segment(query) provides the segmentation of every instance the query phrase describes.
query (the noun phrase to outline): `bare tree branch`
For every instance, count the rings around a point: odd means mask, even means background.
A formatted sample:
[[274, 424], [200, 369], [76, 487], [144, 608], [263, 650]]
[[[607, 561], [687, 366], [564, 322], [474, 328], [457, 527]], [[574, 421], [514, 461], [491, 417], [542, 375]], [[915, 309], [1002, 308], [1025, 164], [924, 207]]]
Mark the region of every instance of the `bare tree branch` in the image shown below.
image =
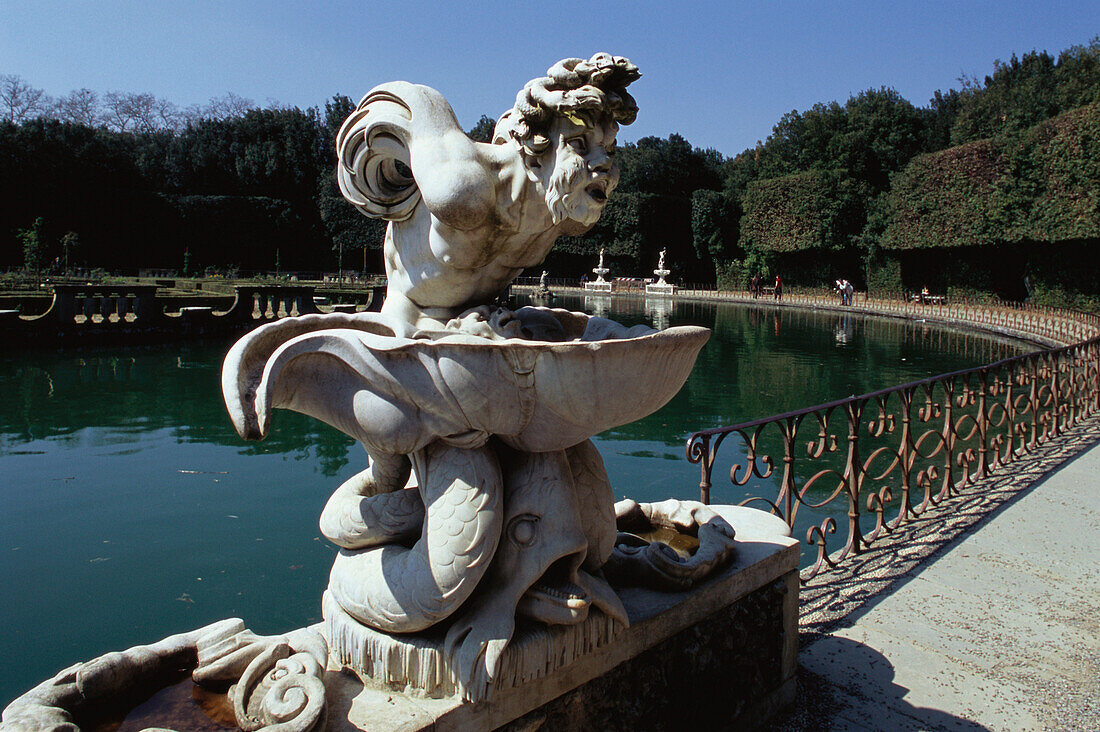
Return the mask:
[[231, 92], [227, 92], [224, 96], [212, 98], [206, 110], [207, 116], [214, 119], [225, 119], [241, 117], [255, 107], [254, 102], [250, 99], [239, 96]]
[[0, 75], [0, 115], [5, 119], [14, 123], [19, 123], [48, 113], [53, 105], [53, 100], [42, 90], [31, 87], [22, 77], [15, 75]]
[[103, 122], [103, 115], [101, 111], [98, 93], [85, 88], [72, 91], [58, 101], [57, 114], [61, 120], [91, 127], [97, 126]]

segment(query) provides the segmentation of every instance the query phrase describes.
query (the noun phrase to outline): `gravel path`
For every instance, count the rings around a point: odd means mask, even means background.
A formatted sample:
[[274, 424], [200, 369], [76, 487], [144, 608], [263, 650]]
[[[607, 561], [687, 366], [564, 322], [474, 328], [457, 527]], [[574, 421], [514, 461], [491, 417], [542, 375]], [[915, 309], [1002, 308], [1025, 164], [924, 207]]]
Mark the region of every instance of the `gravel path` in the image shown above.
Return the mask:
[[803, 588], [798, 702], [772, 726], [782, 730], [1100, 730], [1100, 419], [1093, 419], [997, 476], [982, 481], [898, 535], [897, 540], [868, 552], [842, 569], [822, 574]]

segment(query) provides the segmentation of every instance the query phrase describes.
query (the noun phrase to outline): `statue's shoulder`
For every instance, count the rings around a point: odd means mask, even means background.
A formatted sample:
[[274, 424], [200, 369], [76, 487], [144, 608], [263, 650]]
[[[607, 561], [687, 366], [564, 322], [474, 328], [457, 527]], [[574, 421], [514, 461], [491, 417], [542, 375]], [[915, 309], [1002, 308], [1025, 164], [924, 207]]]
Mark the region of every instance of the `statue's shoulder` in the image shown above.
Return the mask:
[[491, 155], [482, 154], [478, 149], [486, 146], [474, 142], [463, 132], [451, 107], [441, 93], [429, 87], [401, 81], [380, 84], [366, 94], [356, 109], [343, 124], [337, 136], [338, 178], [343, 195], [366, 215], [393, 221], [407, 221], [423, 200], [434, 215], [455, 228], [469, 228], [485, 219], [494, 197]]
[[394, 81], [378, 85], [369, 91], [359, 103], [356, 112], [373, 111], [374, 114], [395, 114], [423, 132], [433, 131], [446, 131], [460, 128], [452, 108], [441, 93], [428, 86], [401, 81]]

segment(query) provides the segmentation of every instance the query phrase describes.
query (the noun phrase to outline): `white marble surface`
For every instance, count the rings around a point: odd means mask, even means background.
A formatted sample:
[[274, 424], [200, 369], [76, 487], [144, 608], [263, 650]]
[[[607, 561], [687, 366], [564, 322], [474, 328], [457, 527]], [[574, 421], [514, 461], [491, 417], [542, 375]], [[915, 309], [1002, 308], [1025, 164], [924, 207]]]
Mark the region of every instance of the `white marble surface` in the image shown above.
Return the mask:
[[381, 312], [290, 318], [255, 330], [233, 346], [223, 366], [223, 389], [230, 414], [242, 437], [265, 436], [273, 408], [290, 409], [316, 417], [362, 442], [370, 459], [367, 468], [337, 489], [320, 518], [323, 534], [341, 547], [330, 576], [328, 596], [344, 617], [384, 633], [420, 633], [449, 620], [445, 650], [463, 696], [476, 700], [492, 682], [519, 615], [550, 625], [579, 625], [593, 608], [626, 624], [625, 610], [599, 572], [611, 553], [616, 531], [611, 485], [590, 436], [660, 409], [680, 389], [710, 331], [700, 328], [631, 328], [580, 313], [534, 308], [513, 311], [491, 303], [524, 268], [540, 264], [559, 235], [583, 233], [596, 222], [619, 178], [613, 155], [618, 124], [632, 122], [638, 109], [625, 88], [640, 75], [630, 60], [599, 53], [590, 59], [564, 59], [527, 84], [497, 124], [492, 144], [475, 143], [465, 136], [443, 96], [427, 87], [397, 81], [373, 88], [341, 128], [337, 138], [340, 190], [362, 213], [389, 221], [384, 248], [389, 289]]
[[383, 310], [422, 328], [438, 327], [469, 309], [485, 304], [506, 288], [523, 269], [540, 264], [559, 235], [581, 235], [597, 221], [620, 176], [612, 156], [619, 124], [632, 122], [638, 110], [625, 88], [639, 76], [637, 68], [624, 58], [599, 53], [588, 60], [566, 58], [523, 87], [513, 108], [499, 120], [492, 144], [473, 142], [464, 134], [446, 100], [434, 89], [404, 82], [382, 84], [368, 93], [340, 130], [337, 140], [340, 186], [345, 196], [366, 215], [389, 220], [384, 250], [388, 289]]
[[797, 594], [798, 542], [789, 537], [785, 524], [755, 509], [726, 506], [710, 506], [718, 513], [729, 518], [738, 537], [744, 535], [729, 566], [697, 588], [681, 592], [665, 592], [635, 587], [618, 589], [629, 619], [629, 627], [615, 623], [608, 630], [596, 632], [596, 626], [607, 623], [606, 617], [596, 614], [578, 626], [548, 626], [547, 633], [559, 639], [557, 646], [572, 648], [587, 642], [591, 650], [566, 665], [535, 661], [548, 641], [544, 634], [521, 635], [504, 653], [504, 665], [510, 672], [494, 680], [493, 692], [486, 703], [472, 704], [457, 697], [431, 698], [413, 690], [401, 691], [393, 684], [364, 683], [350, 674], [331, 673], [325, 678], [330, 697], [335, 700], [329, 728], [341, 732], [356, 730], [394, 731], [494, 729], [597, 677], [781, 577], [795, 590], [784, 609], [787, 634], [784, 662], [785, 679], [793, 674], [797, 647]]

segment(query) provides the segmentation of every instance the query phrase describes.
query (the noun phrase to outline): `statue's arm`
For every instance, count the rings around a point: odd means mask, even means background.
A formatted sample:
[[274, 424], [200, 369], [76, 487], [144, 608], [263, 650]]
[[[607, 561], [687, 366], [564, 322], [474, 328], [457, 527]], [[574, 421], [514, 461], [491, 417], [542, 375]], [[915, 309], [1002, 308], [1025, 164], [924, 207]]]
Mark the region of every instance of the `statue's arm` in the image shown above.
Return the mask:
[[494, 217], [496, 206], [495, 177], [491, 161], [478, 150], [478, 144], [472, 141], [459, 128], [454, 129], [430, 138], [414, 138], [410, 144], [410, 165], [425, 204], [439, 226], [463, 232], [472, 232], [486, 225]]
[[491, 215], [494, 184], [492, 165], [478, 151], [479, 146], [464, 134], [450, 106], [438, 92], [428, 87], [401, 82], [391, 82], [374, 88], [363, 98], [356, 110], [344, 123], [337, 137], [340, 187], [346, 198], [368, 216], [399, 222], [409, 221], [415, 209], [423, 202], [435, 220], [456, 230], [469, 231], [482, 225]]
[[412, 212], [422, 204], [430, 214], [430, 231], [411, 237], [400, 237], [401, 241], [427, 240], [434, 258], [458, 269], [474, 269], [492, 258], [491, 248], [497, 215], [497, 190], [505, 188], [498, 180], [505, 156], [502, 148], [471, 141], [462, 130], [449, 104], [438, 92], [428, 87], [401, 82], [391, 82], [372, 89], [345, 123], [336, 141], [341, 164], [339, 179], [344, 195], [366, 215], [388, 219], [398, 226], [419, 225]]

